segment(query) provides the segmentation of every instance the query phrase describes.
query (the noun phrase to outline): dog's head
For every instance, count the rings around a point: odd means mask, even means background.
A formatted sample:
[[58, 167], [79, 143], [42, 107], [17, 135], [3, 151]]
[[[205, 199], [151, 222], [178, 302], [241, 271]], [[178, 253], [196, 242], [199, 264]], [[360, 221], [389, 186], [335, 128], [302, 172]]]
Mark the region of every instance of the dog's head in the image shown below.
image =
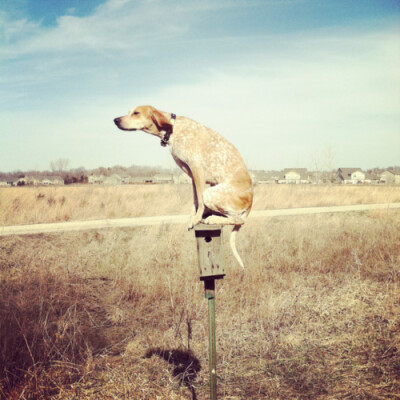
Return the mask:
[[140, 106], [130, 111], [126, 116], [119, 117], [114, 119], [114, 122], [120, 130], [131, 131], [141, 130], [154, 135], [159, 136], [160, 131], [167, 131], [171, 129], [171, 124], [164, 115], [164, 114], [151, 106]]

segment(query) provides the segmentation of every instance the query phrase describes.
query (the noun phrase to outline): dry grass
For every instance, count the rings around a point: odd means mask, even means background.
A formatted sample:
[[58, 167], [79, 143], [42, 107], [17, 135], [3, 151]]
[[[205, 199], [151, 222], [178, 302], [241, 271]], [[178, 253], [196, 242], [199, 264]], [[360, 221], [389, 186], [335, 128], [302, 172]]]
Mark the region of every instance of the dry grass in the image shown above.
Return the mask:
[[[194, 235], [183, 226], [161, 226], [22, 237], [8, 237], [0, 239], [0, 398], [9, 399], [208, 399], [208, 347], [207, 304], [198, 277]], [[217, 283], [217, 321], [218, 391], [220, 399], [395, 399], [400, 397], [400, 211], [368, 212], [250, 220], [239, 234], [238, 247], [248, 268], [243, 276], [226, 247], [227, 277]]]
[[87, 220], [103, 218], [130, 217], [149, 215], [160, 215], [177, 214], [177, 210], [183, 213], [190, 213], [192, 192], [191, 185], [147, 185], [101, 186], [82, 185], [70, 187], [66, 186], [56, 187], [32, 187], [6, 188], [0, 189], [0, 224], [4, 225], [23, 224], [77, 220]]
[[328, 185], [324, 186], [306, 185], [260, 185], [256, 187], [254, 209], [272, 209], [319, 206], [347, 205], [360, 204], [386, 203], [393, 202], [400, 202], [400, 186], [364, 186], [342, 185]]
[[[83, 185], [81, 186], [0, 188], [0, 225], [11, 225], [78, 220], [90, 220], [95, 219], [177, 214], [190, 214], [192, 207], [192, 185], [135, 185], [113, 186], [97, 186]], [[272, 209], [302, 207], [377, 203], [400, 202], [400, 186], [322, 186], [300, 185], [260, 185], [255, 188], [255, 198], [254, 209]]]

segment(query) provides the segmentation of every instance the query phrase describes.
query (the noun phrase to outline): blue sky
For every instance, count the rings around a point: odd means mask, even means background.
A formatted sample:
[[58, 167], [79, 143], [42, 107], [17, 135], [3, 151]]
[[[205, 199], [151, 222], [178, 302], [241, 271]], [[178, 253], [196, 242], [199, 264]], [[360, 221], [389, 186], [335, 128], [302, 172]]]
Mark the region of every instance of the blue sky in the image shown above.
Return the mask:
[[155, 138], [143, 133], [118, 131], [112, 120], [138, 105], [150, 104], [162, 110], [190, 117], [220, 132], [238, 147], [249, 167], [253, 169], [282, 169], [286, 167], [326, 168], [349, 167], [373, 168], [400, 165], [400, 1], [371, 0], [262, 0], [185, 1], [181, 0], [85, 0], [3, 0], [0, 4], [0, 171], [49, 169], [50, 162], [59, 158], [68, 158], [72, 168], [123, 165], [156, 165], [175, 167], [169, 152]]

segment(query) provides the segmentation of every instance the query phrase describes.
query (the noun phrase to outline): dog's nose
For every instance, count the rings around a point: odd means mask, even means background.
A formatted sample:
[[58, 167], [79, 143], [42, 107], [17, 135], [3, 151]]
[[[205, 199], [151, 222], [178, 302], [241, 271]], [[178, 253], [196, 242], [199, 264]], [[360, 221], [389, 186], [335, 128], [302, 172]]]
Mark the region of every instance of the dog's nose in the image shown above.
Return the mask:
[[115, 124], [118, 125], [119, 125], [120, 121], [120, 118], [115, 118], [114, 121]]

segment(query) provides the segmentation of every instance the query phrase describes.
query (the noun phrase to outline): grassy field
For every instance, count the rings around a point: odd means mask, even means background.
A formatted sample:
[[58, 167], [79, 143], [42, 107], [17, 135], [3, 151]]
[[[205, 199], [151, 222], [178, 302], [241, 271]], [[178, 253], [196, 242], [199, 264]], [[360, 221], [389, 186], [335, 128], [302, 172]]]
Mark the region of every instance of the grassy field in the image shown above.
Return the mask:
[[[7, 399], [209, 399], [207, 303], [198, 276], [194, 235], [182, 225], [158, 226], [59, 234], [0, 238], [0, 397]], [[238, 248], [248, 268], [243, 275], [226, 246], [227, 277], [217, 283], [218, 396], [222, 399], [400, 399], [400, 211], [393, 210], [249, 220], [238, 235]], [[1, 224], [14, 224], [142, 215], [182, 214], [191, 212], [191, 186], [84, 187], [0, 189]], [[391, 202], [400, 201], [400, 189], [393, 187], [362, 187], [274, 186], [257, 186], [255, 209]]]
[[[139, 185], [101, 186], [83, 185], [81, 186], [0, 188], [0, 225], [32, 224], [36, 223], [80, 220], [178, 214], [188, 214], [192, 211], [193, 198], [191, 185]], [[400, 186], [352, 186], [270, 185], [260, 185], [255, 188], [255, 197], [253, 209], [273, 209], [301, 207], [400, 202]]]

